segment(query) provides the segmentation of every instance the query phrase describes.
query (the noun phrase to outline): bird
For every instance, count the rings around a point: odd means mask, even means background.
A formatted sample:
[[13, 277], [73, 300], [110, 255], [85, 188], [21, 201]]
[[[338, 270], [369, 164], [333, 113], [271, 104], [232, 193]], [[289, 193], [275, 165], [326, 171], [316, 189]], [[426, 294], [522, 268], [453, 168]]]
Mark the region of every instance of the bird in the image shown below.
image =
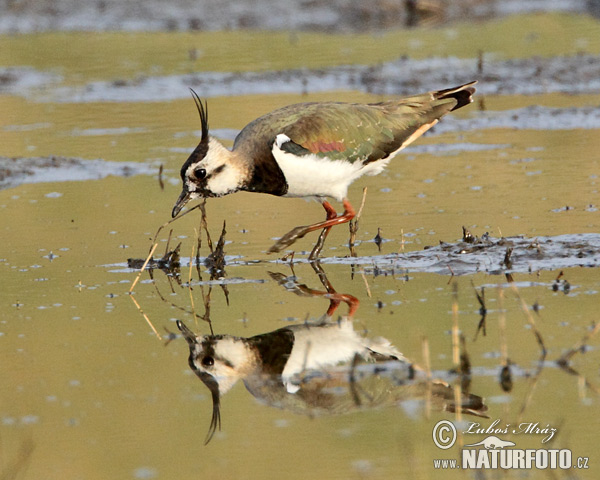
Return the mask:
[[[431, 128], [445, 115], [471, 103], [477, 81], [473, 81], [460, 86], [377, 103], [307, 102], [285, 106], [257, 118], [244, 127], [236, 137], [231, 151], [209, 133], [208, 105], [190, 88], [201, 121], [201, 140], [181, 167], [182, 190], [171, 212], [174, 219], [190, 200], [209, 197], [219, 197], [240, 191], [263, 193], [283, 197], [301, 197], [316, 198], [326, 211], [326, 220], [312, 224], [296, 227], [283, 236], [269, 249], [269, 253], [280, 252], [311, 231], [323, 230], [308, 259], [315, 259], [319, 256], [328, 233], [333, 226], [351, 221], [357, 215], [347, 195], [349, 185], [363, 175], [376, 175], [382, 172], [392, 158]], [[328, 199], [341, 201], [345, 211], [339, 215]]]
[[[371, 338], [358, 334], [354, 329], [351, 317], [344, 316], [335, 321], [325, 317], [318, 321], [295, 324], [250, 337], [238, 337], [230, 335], [196, 335], [179, 319], [176, 324], [189, 346], [188, 364], [210, 391], [212, 399], [212, 418], [204, 444], [209, 444], [217, 429], [221, 428], [220, 397], [228, 392], [238, 380], [242, 380], [247, 390], [263, 404], [310, 416], [344, 414], [359, 410], [398, 405], [404, 401], [429, 399], [434, 409], [454, 412], [457, 408], [454, 389], [445, 382], [431, 379], [425, 371], [405, 358], [388, 340], [382, 337]], [[484, 417], [487, 408], [481, 397], [464, 391], [458, 403], [461, 412]]]

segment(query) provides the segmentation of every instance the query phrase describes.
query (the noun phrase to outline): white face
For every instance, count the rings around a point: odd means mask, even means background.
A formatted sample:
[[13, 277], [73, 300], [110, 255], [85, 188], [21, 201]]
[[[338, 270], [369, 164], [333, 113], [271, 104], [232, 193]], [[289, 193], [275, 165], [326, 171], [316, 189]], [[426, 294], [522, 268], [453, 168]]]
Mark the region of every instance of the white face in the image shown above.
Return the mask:
[[220, 395], [226, 393], [240, 377], [242, 377], [247, 370], [251, 362], [251, 354], [248, 348], [242, 340], [234, 337], [224, 336], [206, 336], [197, 338], [197, 342], [194, 347], [193, 358], [194, 367], [200, 372], [208, 373], [218, 382]]
[[243, 174], [236, 163], [232, 161], [232, 153], [224, 147], [216, 140], [210, 137], [206, 155], [200, 160], [191, 164], [187, 169], [183, 180], [185, 184], [184, 188], [190, 193], [190, 198], [221, 196], [238, 191], [244, 181]]

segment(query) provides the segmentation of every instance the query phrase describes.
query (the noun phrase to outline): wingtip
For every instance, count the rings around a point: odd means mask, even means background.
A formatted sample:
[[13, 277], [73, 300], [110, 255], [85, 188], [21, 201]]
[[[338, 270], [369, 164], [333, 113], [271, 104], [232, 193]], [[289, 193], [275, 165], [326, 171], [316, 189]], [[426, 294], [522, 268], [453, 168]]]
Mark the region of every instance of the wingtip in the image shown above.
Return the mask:
[[477, 80], [472, 81], [456, 87], [443, 90], [436, 92], [437, 99], [442, 99], [453, 98], [456, 100], [457, 104], [453, 107], [451, 111], [456, 110], [473, 102], [473, 98], [472, 97], [475, 93], [477, 89], [473, 86], [478, 83]]

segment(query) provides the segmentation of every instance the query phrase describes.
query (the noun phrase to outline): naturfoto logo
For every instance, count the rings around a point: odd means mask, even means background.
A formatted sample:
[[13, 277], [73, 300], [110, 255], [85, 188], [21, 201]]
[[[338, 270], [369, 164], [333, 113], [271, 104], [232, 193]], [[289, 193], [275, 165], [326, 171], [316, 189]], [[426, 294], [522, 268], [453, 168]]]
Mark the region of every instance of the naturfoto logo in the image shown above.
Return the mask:
[[[567, 449], [518, 449], [513, 441], [502, 438], [497, 435], [535, 435], [542, 436], [541, 443], [545, 444], [553, 438], [558, 429], [547, 424], [541, 426], [539, 422], [522, 422], [516, 425], [506, 424], [501, 424], [501, 420], [497, 419], [488, 426], [483, 426], [479, 423], [471, 422], [462, 432], [465, 437], [474, 434], [487, 436], [479, 441], [470, 443], [461, 448], [461, 459], [435, 459], [433, 463], [435, 469], [568, 469], [572, 468], [583, 469], [588, 469], [588, 457], [581, 457], [573, 458], [571, 450]], [[442, 420], [433, 427], [433, 439], [436, 446], [441, 449], [447, 450], [455, 444], [457, 437], [457, 430], [453, 423], [447, 420]]]

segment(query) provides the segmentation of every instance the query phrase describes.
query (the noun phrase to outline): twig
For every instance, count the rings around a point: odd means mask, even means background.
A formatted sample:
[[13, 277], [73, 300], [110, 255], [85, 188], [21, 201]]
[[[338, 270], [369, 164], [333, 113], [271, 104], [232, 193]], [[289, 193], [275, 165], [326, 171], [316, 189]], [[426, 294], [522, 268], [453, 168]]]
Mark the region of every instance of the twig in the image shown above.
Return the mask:
[[350, 237], [349, 241], [349, 245], [351, 249], [354, 247], [356, 236], [358, 229], [358, 222], [362, 214], [363, 209], [365, 204], [367, 191], [367, 187], [363, 187], [363, 193], [362, 200], [358, 212], [354, 218], [354, 219], [349, 222]]
[[364, 282], [368, 297], [371, 298], [372, 298], [372, 294], [369, 286], [368, 281], [364, 273], [364, 272], [361, 271], [361, 276]]
[[148, 317], [145, 313], [141, 308], [138, 302], [136, 301], [135, 296], [131, 295], [130, 296], [131, 300], [132, 300], [139, 311], [143, 316], [150, 327], [159, 340], [163, 340], [161, 336]]
[[205, 209], [206, 203], [206, 199], [204, 199], [203, 202], [198, 205], [202, 213], [201, 218], [201, 229], [203, 228], [205, 231], [207, 237], [207, 241], [209, 248], [209, 249], [212, 254], [214, 250], [212, 241], [207, 225], [207, 220], [206, 207]]
[[137, 276], [131, 286], [129, 290], [130, 295], [138, 282], [141, 276], [152, 256], [158, 245], [159, 244], [155, 243], [151, 249], [149, 254], [141, 268]]
[[[203, 204], [199, 204], [184, 212], [178, 215], [174, 218], [165, 223], [159, 227], [153, 239], [153, 244], [156, 243], [156, 239], [157, 239], [159, 234], [162, 230], [162, 229], [170, 224], [175, 221], [180, 219], [201, 206]], [[206, 199], [204, 199], [204, 203], [205, 203]]]
[[401, 228], [401, 245], [400, 252], [404, 253], [405, 248], [405, 244], [404, 233], [403, 228]]

